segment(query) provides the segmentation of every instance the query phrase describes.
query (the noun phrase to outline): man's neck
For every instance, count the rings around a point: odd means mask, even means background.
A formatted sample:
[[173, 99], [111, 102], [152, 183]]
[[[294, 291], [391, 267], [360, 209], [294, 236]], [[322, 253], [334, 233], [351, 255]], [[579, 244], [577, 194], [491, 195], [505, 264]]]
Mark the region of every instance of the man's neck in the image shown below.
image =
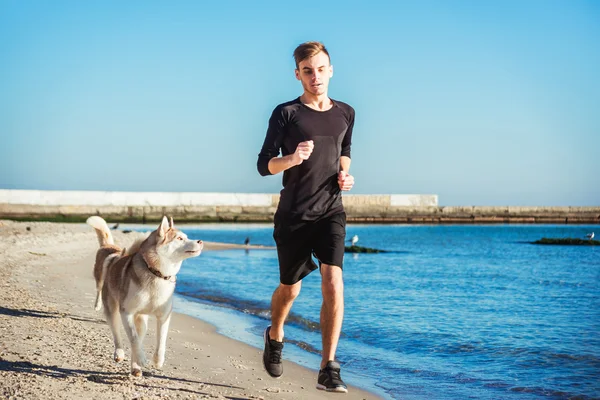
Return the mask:
[[305, 91], [301, 97], [300, 96], [300, 101], [308, 107], [318, 111], [326, 111], [332, 108], [333, 103], [326, 93], [319, 95], [314, 95]]

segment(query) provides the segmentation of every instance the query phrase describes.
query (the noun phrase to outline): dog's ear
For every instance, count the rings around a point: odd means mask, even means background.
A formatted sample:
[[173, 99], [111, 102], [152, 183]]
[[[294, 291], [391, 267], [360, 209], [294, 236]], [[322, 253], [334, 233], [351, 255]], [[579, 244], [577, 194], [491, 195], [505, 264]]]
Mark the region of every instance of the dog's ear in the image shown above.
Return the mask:
[[166, 216], [163, 216], [163, 218], [157, 230], [158, 234], [158, 235], [160, 238], [164, 237], [166, 233], [169, 228], [168, 221]]
[[174, 229], [174, 224], [173, 219], [171, 216], [169, 219], [169, 227], [170, 229]]

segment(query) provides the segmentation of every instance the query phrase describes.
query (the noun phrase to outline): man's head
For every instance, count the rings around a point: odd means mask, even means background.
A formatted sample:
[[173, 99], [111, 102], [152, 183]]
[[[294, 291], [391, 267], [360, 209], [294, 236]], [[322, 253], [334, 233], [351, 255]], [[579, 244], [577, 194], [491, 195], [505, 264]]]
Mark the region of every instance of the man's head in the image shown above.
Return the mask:
[[330, 62], [329, 53], [323, 44], [319, 42], [307, 42], [300, 45], [295, 49], [294, 54], [296, 65], [295, 75], [298, 80], [300, 80], [305, 91], [315, 95], [327, 93], [329, 80], [333, 74], [333, 68]]

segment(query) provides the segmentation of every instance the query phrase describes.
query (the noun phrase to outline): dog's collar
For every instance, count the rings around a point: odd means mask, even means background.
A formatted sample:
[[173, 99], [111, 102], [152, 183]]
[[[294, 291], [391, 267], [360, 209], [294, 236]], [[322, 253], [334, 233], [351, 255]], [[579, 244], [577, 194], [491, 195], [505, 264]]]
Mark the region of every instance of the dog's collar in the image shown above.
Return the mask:
[[163, 275], [161, 272], [151, 267], [150, 266], [143, 255], [142, 254], [142, 258], [148, 269], [148, 270], [156, 276], [164, 280], [174, 283], [176, 282], [176, 275], [168, 276]]
[[167, 276], [163, 275], [160, 271], [157, 270], [152, 268], [148, 265], [148, 267], [149, 271], [153, 273], [156, 276], [164, 280], [169, 281], [175, 283], [176, 281], [176, 277], [175, 275], [171, 276]]

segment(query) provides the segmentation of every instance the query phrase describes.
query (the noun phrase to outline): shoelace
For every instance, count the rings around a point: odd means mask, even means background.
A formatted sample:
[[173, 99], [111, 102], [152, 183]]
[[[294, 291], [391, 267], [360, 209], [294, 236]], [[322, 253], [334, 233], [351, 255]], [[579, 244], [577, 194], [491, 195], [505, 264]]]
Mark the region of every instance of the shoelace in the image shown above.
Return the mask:
[[269, 358], [269, 362], [275, 364], [277, 364], [281, 363], [281, 352], [282, 348], [278, 345], [274, 345], [271, 341], [270, 345]]
[[341, 370], [329, 368], [327, 369], [328, 373], [328, 374], [331, 380], [341, 380], [340, 371]]

